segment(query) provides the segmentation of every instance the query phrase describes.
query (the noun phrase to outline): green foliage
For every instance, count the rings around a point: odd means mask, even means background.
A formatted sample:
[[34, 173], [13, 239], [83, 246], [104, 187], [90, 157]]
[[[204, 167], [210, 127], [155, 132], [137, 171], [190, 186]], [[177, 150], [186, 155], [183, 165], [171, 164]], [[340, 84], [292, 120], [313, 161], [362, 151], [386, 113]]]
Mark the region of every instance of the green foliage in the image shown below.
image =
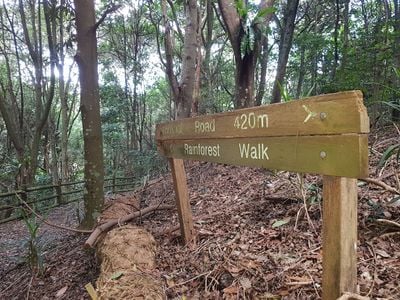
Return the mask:
[[272, 225], [272, 228], [276, 228], [280, 227], [289, 223], [291, 219], [292, 218], [288, 217], [287, 218], [280, 220], [275, 221]]
[[253, 26], [249, 25], [246, 25], [244, 29], [245, 32], [243, 37], [241, 40], [240, 48], [242, 56], [243, 56], [253, 51], [254, 50], [255, 40], [255, 32]]
[[275, 13], [276, 12], [276, 8], [272, 7], [266, 7], [261, 9], [257, 12], [257, 13], [255, 17], [255, 23], [260, 23], [262, 18], [264, 18], [266, 15]]
[[248, 12], [249, 12], [245, 1], [243, 0], [235, 0], [235, 3], [237, 11], [241, 19], [247, 19]]
[[51, 184], [52, 182], [52, 178], [51, 174], [48, 174], [45, 170], [41, 169], [38, 169], [35, 175], [35, 184], [38, 185], [42, 185]]
[[237, 11], [241, 20], [243, 34], [242, 38], [240, 42], [240, 47], [241, 55], [244, 56], [247, 54], [251, 53], [254, 49], [255, 44], [257, 39], [260, 39], [261, 36], [267, 32], [263, 20], [267, 14], [272, 14], [277, 10], [273, 7], [267, 7], [259, 10], [255, 13], [252, 9], [251, 5], [246, 4], [245, 0], [235, 0], [235, 3]]
[[30, 212], [25, 211], [25, 209], [21, 209], [22, 217], [23, 215], [23, 220], [28, 230], [29, 235], [29, 239], [27, 243], [28, 252], [27, 257], [27, 261], [32, 270], [38, 273], [38, 274], [42, 274], [44, 270], [43, 256], [42, 255], [40, 249], [38, 245], [38, 238], [37, 234], [40, 227], [40, 223], [34, 214], [30, 215]]
[[322, 199], [322, 193], [321, 189], [318, 185], [314, 184], [308, 184], [307, 187], [307, 191], [309, 195], [307, 202], [312, 205], [313, 204], [320, 203]]
[[146, 152], [142, 152], [134, 150], [129, 153], [129, 158], [133, 163], [133, 169], [135, 170], [135, 174], [139, 178], [145, 178], [143, 177], [152, 178], [160, 174], [165, 173], [168, 168], [166, 160], [158, 154], [157, 149], [147, 150]]
[[392, 145], [387, 148], [382, 155], [382, 156], [380, 159], [377, 167], [380, 168], [382, 168], [385, 164], [391, 157], [395, 155], [397, 163], [398, 161], [399, 163], [400, 155], [400, 143], [398, 144]]
[[280, 90], [280, 92], [282, 99], [284, 102], [288, 102], [292, 100], [289, 94], [288, 93], [287, 89], [282, 86], [280, 82], [277, 82], [279, 90]]

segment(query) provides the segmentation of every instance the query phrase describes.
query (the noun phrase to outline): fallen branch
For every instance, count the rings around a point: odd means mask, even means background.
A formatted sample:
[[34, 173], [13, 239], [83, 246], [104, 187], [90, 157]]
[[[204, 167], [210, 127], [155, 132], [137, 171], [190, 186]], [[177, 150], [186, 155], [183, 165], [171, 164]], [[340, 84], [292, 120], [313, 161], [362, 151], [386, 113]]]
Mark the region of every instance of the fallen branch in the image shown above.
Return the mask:
[[293, 286], [308, 285], [313, 284], [313, 281], [301, 281], [297, 282], [290, 282], [286, 283], [286, 285]]
[[178, 286], [184, 285], [197, 279], [203, 276], [207, 275], [207, 276], [211, 274], [214, 270], [210, 271], [208, 271], [195, 276], [196, 277], [193, 277], [185, 281], [178, 283], [172, 285], [172, 286], [166, 288], [169, 289], [174, 288]]
[[138, 189], [133, 192], [135, 195], [141, 193], [151, 186], [163, 180], [165, 178], [161, 177], [159, 178], [148, 181], [146, 181], [142, 187]]
[[358, 179], [367, 183], [369, 183], [374, 184], [385, 189], [386, 190], [393, 193], [400, 195], [400, 191], [388, 185], [382, 181], [376, 179], [370, 178], [361, 178], [363, 179]]
[[370, 300], [370, 298], [368, 297], [361, 296], [357, 294], [348, 292], [346, 292], [340, 297], [336, 299], [339, 300]]
[[376, 219], [376, 222], [383, 223], [393, 227], [400, 228], [400, 223], [397, 223], [397, 222], [385, 219]]
[[52, 227], [69, 231], [77, 233], [90, 233], [93, 231], [91, 230], [76, 229], [74, 228], [68, 227], [52, 223], [52, 222], [46, 220], [43, 216], [39, 214], [25, 201], [16, 193], [15, 195], [32, 214], [33, 214], [44, 223]]
[[155, 205], [143, 209], [139, 211], [132, 213], [118, 219], [114, 219], [103, 224], [95, 228], [95, 229], [86, 241], [84, 245], [86, 248], [93, 247], [96, 243], [99, 236], [103, 233], [109, 231], [113, 227], [118, 224], [122, 224], [129, 221], [139, 217], [142, 217], [154, 211], [159, 210], [165, 210], [172, 209], [176, 206], [170, 205]]

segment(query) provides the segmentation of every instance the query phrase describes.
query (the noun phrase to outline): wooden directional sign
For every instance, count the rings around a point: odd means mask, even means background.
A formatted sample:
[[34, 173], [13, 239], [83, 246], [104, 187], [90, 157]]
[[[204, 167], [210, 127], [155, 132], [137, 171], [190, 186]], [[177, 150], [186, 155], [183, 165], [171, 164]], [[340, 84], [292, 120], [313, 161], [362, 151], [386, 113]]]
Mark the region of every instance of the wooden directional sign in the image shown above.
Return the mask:
[[231, 112], [185, 119], [157, 125], [156, 136], [160, 152], [166, 156], [172, 158], [191, 159], [245, 166], [251, 166], [328, 175], [360, 178], [368, 176], [368, 155], [367, 134], [369, 130], [369, 121], [366, 110], [363, 104], [362, 95], [360, 91], [350, 91], [313, 97], [302, 100], [297, 100], [286, 103], [236, 110]]
[[225, 113], [180, 120], [157, 125], [156, 135], [159, 151], [170, 158], [182, 235], [186, 243], [192, 240], [193, 234], [193, 222], [182, 159], [191, 159], [245, 166], [251, 166], [328, 175], [323, 177], [323, 290], [322, 299], [333, 300], [338, 298], [345, 292], [356, 292], [357, 281], [357, 178], [368, 177], [368, 146], [367, 135], [369, 131], [369, 120], [363, 103], [361, 91], [351, 91], [313, 97], [302, 100], [297, 100], [285, 103], [232, 111]]

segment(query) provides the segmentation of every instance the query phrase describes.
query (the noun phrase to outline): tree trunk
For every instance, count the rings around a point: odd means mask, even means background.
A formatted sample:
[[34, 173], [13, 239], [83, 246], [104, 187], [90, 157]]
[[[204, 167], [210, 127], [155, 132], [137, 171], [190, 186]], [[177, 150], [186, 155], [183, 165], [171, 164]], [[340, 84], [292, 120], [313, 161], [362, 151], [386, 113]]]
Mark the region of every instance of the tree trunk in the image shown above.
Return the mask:
[[338, 43], [340, 20], [340, 1], [338, 0], [335, 1], [336, 5], [336, 15], [334, 33], [334, 57], [331, 75], [331, 79], [332, 81], [335, 80], [339, 57], [339, 47]]
[[288, 0], [285, 12], [279, 48], [279, 53], [277, 71], [273, 87], [271, 103], [279, 103], [281, 100], [281, 93], [279, 85], [283, 86], [289, 54], [292, 44], [292, 40], [294, 31], [295, 21], [299, 0]]
[[178, 119], [190, 116], [193, 99], [193, 95], [195, 87], [196, 71], [196, 62], [198, 46], [198, 25], [199, 27], [197, 0], [188, 0], [185, 8], [186, 14], [186, 24], [184, 38], [182, 69], [182, 72], [180, 84], [180, 92], [177, 101], [177, 117]]
[[101, 127], [97, 63], [97, 48], [96, 29], [94, 0], [74, 0], [76, 14], [77, 42], [78, 48], [74, 59], [78, 62], [81, 97], [81, 105], [80, 103], [83, 129], [85, 166], [84, 165], [85, 183], [85, 192], [84, 196], [85, 214], [81, 224], [81, 228], [92, 228], [101, 212], [104, 202], [103, 184], [104, 179], [102, 133]]
[[[59, 55], [59, 62], [58, 66], [59, 80], [59, 90], [61, 106], [61, 173], [61, 179], [63, 182], [67, 182], [69, 177], [68, 166], [68, 127], [69, 123], [68, 112], [68, 98], [65, 84], [64, 73], [64, 61], [65, 57], [64, 50], [64, 14], [60, 12], [59, 39], [60, 44]], [[61, 0], [61, 7], [65, 7], [65, 0]]]
[[[247, 38], [245, 27], [246, 21], [244, 16], [240, 16], [236, 8], [236, 1], [232, 0], [218, 0], [218, 4], [222, 15], [224, 24], [233, 50], [236, 68], [235, 71], [235, 98], [234, 102], [235, 108], [240, 108], [253, 106], [255, 102], [254, 95], [254, 80], [256, 65], [261, 47], [262, 37], [259, 27], [259, 24], [251, 24], [252, 28], [255, 32], [254, 39], [254, 44], [252, 49], [247, 49], [245, 53], [242, 53], [244, 49], [241, 49], [242, 39]], [[259, 9], [267, 9], [273, 6], [275, 0], [262, 0], [259, 6]], [[263, 23], [264, 26], [267, 26], [272, 16], [272, 13], [267, 13], [259, 23]]]
[[236, 61], [235, 78], [235, 83], [236, 87], [235, 92], [235, 108], [239, 109], [241, 108], [250, 107], [254, 106], [254, 79], [257, 59], [258, 57], [258, 51], [254, 50], [244, 55], [242, 59]]
[[303, 45], [301, 45], [300, 52], [300, 63], [298, 79], [296, 91], [296, 99], [300, 99], [304, 80], [305, 72], [305, 46]]
[[349, 43], [349, 8], [350, 0], [346, 0], [344, 3], [343, 20], [343, 28], [344, 26], [343, 33], [343, 51], [341, 64], [341, 68], [344, 72], [345, 68], [346, 70], [348, 53]]
[[166, 74], [169, 82], [176, 111], [176, 118], [180, 119], [181, 118], [190, 117], [191, 109], [193, 101], [196, 77], [196, 69], [198, 45], [199, 44], [198, 33], [199, 20], [197, 2], [196, 0], [189, 0], [185, 2], [186, 24], [185, 29], [183, 49], [182, 60], [182, 69], [180, 82], [178, 82], [177, 77], [174, 73], [173, 50], [172, 29], [168, 20], [166, 5], [166, 0], [162, 0], [163, 23], [165, 30], [165, 60]]
[[265, 92], [266, 78], [268, 62], [269, 53], [268, 36], [267, 36], [263, 38], [262, 45], [262, 54], [260, 60], [260, 65], [261, 69], [260, 74], [260, 81], [257, 94], [256, 97], [256, 101], [255, 105], [259, 107], [262, 103], [262, 100], [264, 96]]
[[394, 66], [397, 71], [394, 75], [395, 88], [397, 92], [394, 96], [394, 105], [397, 105], [397, 108], [392, 108], [392, 120], [396, 122], [400, 122], [400, 53], [399, 48], [400, 50], [400, 7], [399, 0], [393, 0], [394, 8], [395, 12], [394, 13], [394, 30], [395, 28], [394, 37], [395, 35], [393, 47]]

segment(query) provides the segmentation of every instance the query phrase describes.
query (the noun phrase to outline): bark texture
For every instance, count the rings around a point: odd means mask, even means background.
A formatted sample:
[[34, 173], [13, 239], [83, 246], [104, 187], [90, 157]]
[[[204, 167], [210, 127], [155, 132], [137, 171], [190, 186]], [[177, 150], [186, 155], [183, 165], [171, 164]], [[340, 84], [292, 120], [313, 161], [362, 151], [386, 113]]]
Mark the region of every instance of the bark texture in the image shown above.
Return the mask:
[[284, 81], [286, 70], [289, 54], [292, 44], [295, 22], [299, 0], [288, 0], [287, 2], [281, 34], [281, 38], [279, 46], [279, 53], [277, 71], [273, 87], [271, 103], [279, 103], [281, 100], [281, 90], [280, 86], [282, 87]]
[[[260, 23], [252, 23], [252, 29], [255, 31], [254, 44], [252, 48], [244, 52], [241, 46], [242, 40], [246, 38], [246, 21], [243, 16], [240, 16], [237, 10], [235, 0], [219, 0], [218, 3], [225, 27], [227, 33], [233, 50], [235, 62], [235, 89], [234, 104], [235, 108], [240, 108], [254, 106], [255, 101], [254, 92], [254, 79], [257, 61], [259, 56], [262, 40], [262, 36], [260, 30], [260, 25], [267, 27], [272, 15], [271, 13], [266, 14], [262, 19]], [[262, 0], [258, 9], [265, 9], [273, 6], [275, 0]]]
[[394, 98], [395, 98], [394, 103], [398, 107], [392, 109], [392, 120], [398, 122], [400, 121], [400, 65], [400, 11], [400, 5], [399, 0], [393, 0], [394, 8], [394, 16], [395, 40], [393, 48], [394, 58], [394, 65], [397, 70], [397, 74], [395, 74], [395, 78], [394, 80], [396, 84], [397, 88], [397, 93]]
[[92, 228], [101, 212], [104, 202], [103, 184], [104, 180], [103, 152], [99, 96], [97, 61], [97, 47], [95, 13], [94, 0], [75, 0], [77, 36], [77, 40], [78, 48], [75, 56], [79, 69], [81, 100], [80, 104], [83, 129], [85, 165], [84, 167], [85, 181], [85, 192], [84, 196], [85, 210], [85, 215], [81, 225], [84, 228]]
[[197, 1], [193, 0], [185, 1], [186, 24], [185, 28], [182, 61], [182, 70], [180, 80], [177, 79], [177, 76], [174, 72], [173, 32], [168, 20], [167, 11], [166, 0], [162, 0], [163, 23], [165, 30], [165, 65], [167, 77], [169, 82], [176, 110], [175, 117], [179, 119], [190, 116], [196, 84], [196, 76], [199, 72], [199, 70], [196, 71], [198, 63], [198, 47], [199, 41], [198, 37], [199, 21]]

